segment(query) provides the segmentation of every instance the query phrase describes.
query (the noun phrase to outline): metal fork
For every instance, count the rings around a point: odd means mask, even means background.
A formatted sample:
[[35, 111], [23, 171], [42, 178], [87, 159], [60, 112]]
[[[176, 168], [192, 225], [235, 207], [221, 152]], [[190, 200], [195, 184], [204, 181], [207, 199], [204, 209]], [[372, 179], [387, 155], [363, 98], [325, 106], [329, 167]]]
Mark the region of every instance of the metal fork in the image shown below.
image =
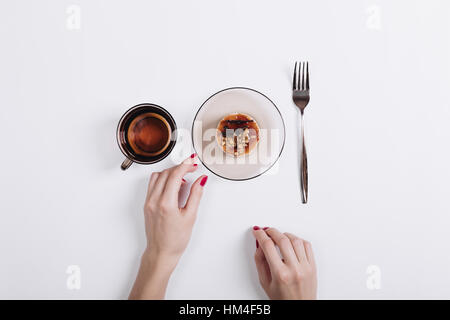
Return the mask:
[[308, 195], [308, 181], [307, 158], [305, 145], [304, 132], [304, 119], [303, 121], [304, 110], [309, 102], [310, 98], [309, 85], [309, 62], [296, 62], [294, 67], [293, 84], [293, 101], [300, 111], [301, 115], [301, 133], [302, 151], [300, 163], [300, 179], [302, 198], [302, 203], [307, 203]]

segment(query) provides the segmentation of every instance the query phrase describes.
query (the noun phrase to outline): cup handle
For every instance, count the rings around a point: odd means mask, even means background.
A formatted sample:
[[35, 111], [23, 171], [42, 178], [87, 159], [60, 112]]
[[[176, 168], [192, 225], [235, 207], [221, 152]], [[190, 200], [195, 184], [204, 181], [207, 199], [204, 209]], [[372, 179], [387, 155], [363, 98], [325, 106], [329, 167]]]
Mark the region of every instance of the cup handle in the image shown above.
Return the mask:
[[121, 167], [121, 169], [124, 170], [128, 169], [131, 165], [133, 162], [133, 161], [127, 158], [122, 162]]

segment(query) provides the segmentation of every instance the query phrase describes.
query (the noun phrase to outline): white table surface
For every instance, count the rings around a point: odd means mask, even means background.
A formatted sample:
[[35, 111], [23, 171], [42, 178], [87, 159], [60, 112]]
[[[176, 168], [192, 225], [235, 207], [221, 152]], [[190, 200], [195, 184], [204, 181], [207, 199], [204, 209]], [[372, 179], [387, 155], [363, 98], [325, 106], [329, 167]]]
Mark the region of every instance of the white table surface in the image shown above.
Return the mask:
[[[274, 172], [250, 181], [229, 182], [210, 174], [191, 241], [170, 282], [166, 297], [199, 299], [266, 298], [258, 284], [253, 258], [255, 243], [250, 232], [252, 225], [271, 226], [300, 235], [312, 242], [318, 264], [319, 298], [450, 298], [450, 205], [449, 201], [450, 77], [450, 5], [448, 1], [390, 1], [386, 0], [306, 1], [166, 1], [32, 0], [0, 2], [0, 134], [2, 141], [0, 163], [0, 298], [122, 299], [128, 296], [145, 242], [142, 207], [149, 173], [167, 168], [192, 151], [188, 138], [179, 143], [171, 157], [153, 166], [133, 165], [126, 173], [118, 169], [123, 157], [115, 141], [115, 127], [123, 111], [140, 102], [158, 103], [170, 111], [181, 128], [189, 129], [196, 110], [209, 95], [228, 86], [247, 86], [265, 93], [278, 105], [286, 123], [287, 141], [278, 166]], [[298, 174], [297, 112], [291, 101], [291, 75], [294, 61], [308, 59], [311, 64], [311, 101], [306, 111], [310, 188], [309, 204], [301, 205]], [[68, 265], [80, 266], [82, 288], [71, 291], [66, 285]], [[373, 264], [379, 268], [380, 288], [369, 290], [367, 268]], [[240, 210], [233, 213], [219, 206], [225, 197], [234, 199]], [[72, 19], [80, 8], [80, 25]]]

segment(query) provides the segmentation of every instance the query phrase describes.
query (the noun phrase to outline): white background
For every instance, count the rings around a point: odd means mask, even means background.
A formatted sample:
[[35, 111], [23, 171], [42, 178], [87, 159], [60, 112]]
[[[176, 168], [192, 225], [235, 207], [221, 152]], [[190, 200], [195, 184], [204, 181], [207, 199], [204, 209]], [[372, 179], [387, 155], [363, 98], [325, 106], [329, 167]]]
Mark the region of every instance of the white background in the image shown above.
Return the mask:
[[[125, 110], [140, 102], [158, 103], [170, 111], [181, 128], [189, 129], [196, 110], [209, 95], [228, 86], [249, 86], [266, 94], [277, 104], [285, 120], [287, 132], [286, 146], [275, 173], [244, 182], [229, 182], [210, 174], [191, 242], [170, 281], [167, 298], [266, 298], [258, 284], [253, 258], [255, 246], [250, 230], [253, 225], [271, 226], [298, 234], [312, 242], [318, 264], [319, 298], [450, 298], [450, 205], [449, 201], [450, 75], [450, 25], [448, 1], [377, 0], [315, 1], [209, 1], [98, 1], [30, 1], [3, 0], [0, 5], [0, 127], [1, 147], [0, 170], [0, 298], [124, 299], [128, 296], [145, 243], [142, 208], [149, 173], [172, 166], [178, 157], [191, 154], [189, 141], [179, 143], [172, 157], [152, 166], [133, 165], [126, 173], [118, 168], [123, 159], [115, 140], [116, 123]], [[291, 77], [294, 60], [310, 60], [312, 100], [306, 110], [307, 138], [309, 157], [310, 198], [307, 206], [300, 203], [298, 166], [297, 111], [291, 101]], [[81, 290], [69, 290], [66, 285], [68, 265], [81, 267]], [[381, 289], [369, 290], [366, 284], [370, 264], [381, 269]], [[67, 8], [74, 4], [81, 9], [81, 28], [73, 30]], [[220, 204], [232, 198], [239, 210], [225, 210]]]

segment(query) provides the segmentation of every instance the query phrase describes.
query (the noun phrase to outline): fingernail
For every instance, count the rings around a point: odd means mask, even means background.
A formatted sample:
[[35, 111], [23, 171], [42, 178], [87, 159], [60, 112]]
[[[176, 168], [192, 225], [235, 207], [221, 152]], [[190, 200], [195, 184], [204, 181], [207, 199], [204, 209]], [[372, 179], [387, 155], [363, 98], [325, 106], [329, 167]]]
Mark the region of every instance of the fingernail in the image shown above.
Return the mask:
[[193, 158], [197, 155], [194, 153], [192, 154], [191, 154], [190, 158]]
[[256, 248], [259, 248], [259, 244], [257, 240], [256, 241]]
[[258, 230], [261, 228], [259, 226], [255, 226], [254, 225], [253, 230]]
[[197, 167], [199, 165], [197, 164], [193, 164], [194, 167]]
[[186, 181], [183, 177], [182, 180], [183, 182], [187, 182]]
[[204, 176], [200, 183], [201, 186], [204, 186], [206, 184], [208, 177], [209, 176], [205, 176], [205, 178]]
[[263, 230], [265, 230], [269, 229], [269, 227], [264, 227]]

